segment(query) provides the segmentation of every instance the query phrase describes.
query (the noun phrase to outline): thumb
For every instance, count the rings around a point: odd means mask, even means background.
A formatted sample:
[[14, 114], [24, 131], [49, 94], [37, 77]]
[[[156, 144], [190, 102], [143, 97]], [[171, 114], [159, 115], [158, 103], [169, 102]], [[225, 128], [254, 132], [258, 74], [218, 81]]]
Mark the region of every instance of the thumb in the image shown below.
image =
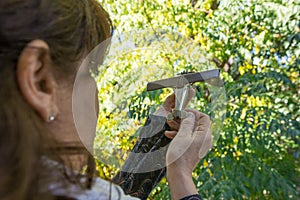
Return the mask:
[[172, 94], [166, 98], [165, 102], [163, 104], [163, 108], [164, 106], [165, 110], [170, 112], [173, 107], [175, 107], [175, 95], [174, 93]]
[[194, 130], [195, 120], [195, 116], [192, 112], [188, 112], [188, 116], [181, 121], [183, 122], [181, 122], [179, 130], [177, 135], [180, 136], [185, 136], [191, 134]]

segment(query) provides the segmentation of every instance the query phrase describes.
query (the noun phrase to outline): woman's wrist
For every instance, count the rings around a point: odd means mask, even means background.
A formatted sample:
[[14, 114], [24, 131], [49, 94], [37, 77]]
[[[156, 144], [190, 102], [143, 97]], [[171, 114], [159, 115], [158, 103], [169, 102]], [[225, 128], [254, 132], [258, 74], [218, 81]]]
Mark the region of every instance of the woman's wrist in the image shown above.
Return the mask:
[[197, 194], [198, 194], [197, 190], [194, 184], [192, 177], [192, 173], [187, 171], [183, 169], [177, 169], [173, 167], [167, 167], [167, 178], [169, 185], [172, 197], [172, 199], [176, 199], [175, 200], [183, 198], [190, 195]]

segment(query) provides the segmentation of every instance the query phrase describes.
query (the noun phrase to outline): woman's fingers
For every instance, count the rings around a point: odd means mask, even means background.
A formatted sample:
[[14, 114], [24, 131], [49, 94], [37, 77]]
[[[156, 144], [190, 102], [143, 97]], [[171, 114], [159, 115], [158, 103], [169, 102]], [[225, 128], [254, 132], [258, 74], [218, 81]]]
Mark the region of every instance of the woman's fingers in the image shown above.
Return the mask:
[[[153, 113], [154, 115], [166, 117], [170, 114], [172, 114], [172, 111], [175, 107], [175, 93], [169, 95], [166, 99], [162, 106]], [[187, 106], [190, 101], [195, 95], [195, 90], [192, 88], [190, 88], [187, 101], [184, 106], [184, 109]], [[173, 128], [177, 130], [180, 128]]]
[[173, 139], [177, 134], [177, 131], [165, 131], [165, 136], [169, 138], [169, 139]]
[[166, 98], [166, 99], [162, 106], [153, 113], [155, 115], [166, 117], [167, 117], [169, 113], [170, 114], [172, 110], [175, 106], [175, 95], [174, 93], [170, 95]]
[[181, 122], [179, 133], [179, 135], [184, 137], [185, 135], [192, 134], [193, 130], [194, 132], [195, 117], [194, 113], [190, 112], [188, 112], [188, 116], [184, 119]]
[[[163, 105], [163, 106], [166, 110], [170, 112], [174, 107], [175, 109], [175, 93], [174, 93], [170, 95], [169, 95], [165, 101]], [[184, 106], [184, 108], [186, 107], [191, 100], [195, 95], [195, 91], [192, 87], [191, 89], [190, 87], [187, 100]]]
[[181, 123], [179, 131], [177, 132], [168, 149], [166, 157], [166, 164], [169, 165], [174, 162], [178, 163], [178, 167], [180, 167], [180, 168], [184, 166], [186, 161], [192, 159], [193, 159], [194, 155], [190, 155], [188, 152], [190, 149], [194, 139], [192, 135], [194, 128], [195, 121], [195, 117], [193, 113], [189, 113], [187, 117], [188, 118], [183, 119]]
[[173, 120], [168, 120], [167, 123], [169, 126], [171, 130], [173, 130], [178, 131], [180, 127], [180, 122]]
[[171, 111], [175, 106], [175, 93], [172, 94], [168, 96], [163, 104], [164, 109], [169, 112], [171, 112]]

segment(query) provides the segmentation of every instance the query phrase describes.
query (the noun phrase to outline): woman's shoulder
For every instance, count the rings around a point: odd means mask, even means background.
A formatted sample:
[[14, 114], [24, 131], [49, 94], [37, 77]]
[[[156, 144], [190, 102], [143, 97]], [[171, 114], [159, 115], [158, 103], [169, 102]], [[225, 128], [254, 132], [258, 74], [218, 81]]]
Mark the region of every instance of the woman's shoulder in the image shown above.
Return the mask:
[[[46, 158], [42, 158], [45, 169], [47, 168], [48, 176], [43, 179], [41, 185], [45, 186], [39, 189], [41, 189], [43, 193], [46, 190], [52, 194], [52, 195], [62, 197], [66, 197], [78, 200], [104, 200], [111, 199], [132, 200], [137, 198], [125, 195], [121, 187], [118, 186], [109, 181], [101, 179], [102, 178], [96, 177], [94, 178], [93, 183], [91, 189], [84, 188], [81, 183], [72, 183], [72, 181], [68, 181], [64, 176], [63, 173], [68, 174], [72, 173], [66, 169], [59, 163], [55, 161]], [[80, 181], [84, 182], [85, 177], [82, 177]]]
[[132, 200], [137, 198], [125, 195], [122, 189], [118, 186], [117, 186], [110, 182], [99, 178], [95, 178], [95, 181], [91, 189], [86, 189], [81, 192], [78, 196], [74, 197], [75, 198], [79, 200], [98, 200], [117, 199], [128, 200], [132, 199]]

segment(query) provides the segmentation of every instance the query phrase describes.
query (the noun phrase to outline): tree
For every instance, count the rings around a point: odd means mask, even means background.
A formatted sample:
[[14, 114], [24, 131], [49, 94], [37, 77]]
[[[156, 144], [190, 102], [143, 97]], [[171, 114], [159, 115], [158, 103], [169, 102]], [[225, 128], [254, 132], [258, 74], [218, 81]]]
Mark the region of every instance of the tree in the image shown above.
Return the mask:
[[[122, 32], [139, 29], [155, 30], [159, 29], [179, 32], [184, 36], [191, 39], [197, 43], [198, 48], [210, 55], [211, 61], [221, 70], [227, 97], [227, 110], [218, 142], [212, 150], [201, 162], [194, 173], [195, 182], [203, 198], [220, 199], [296, 199], [299, 194], [299, 161], [300, 151], [299, 146], [300, 124], [299, 99], [300, 89], [299, 68], [300, 40], [300, 3], [295, 0], [282, 0], [270, 1], [266, 0], [248, 1], [238, 0], [234, 1], [226, 0], [217, 1], [209, 0], [202, 1], [140, 0], [121, 0], [115, 1], [107, 0], [102, 2], [104, 6], [111, 16], [117, 32]], [[149, 53], [135, 51], [134, 53], [123, 54], [107, 66], [105, 73], [97, 79], [100, 84], [100, 106], [105, 104], [105, 95], [110, 95], [109, 91], [113, 86], [122, 89], [127, 88], [137, 80], [140, 73], [137, 69], [142, 69], [150, 63], [156, 62], [165, 64], [160, 70], [154, 70], [153, 73], [160, 71], [159, 77], [167, 77], [180, 70], [203, 70], [203, 67], [195, 66], [183, 59], [181, 54], [171, 55], [165, 52]], [[114, 142], [118, 141], [119, 148], [129, 149], [134, 142], [132, 133], [143, 124], [148, 112], [154, 109], [151, 105], [159, 104], [170, 91], [166, 90], [149, 93], [145, 92], [142, 87], [129, 96], [119, 113], [100, 109], [99, 130], [102, 138], [104, 132], [108, 138], [114, 138]], [[165, 179], [153, 192], [151, 199], [168, 199], [169, 195]], [[199, 106], [203, 109], [209, 102], [209, 94], [204, 93], [206, 86], [202, 85], [201, 96], [206, 98], [198, 98]], [[113, 171], [114, 166], [105, 166], [102, 162], [98, 169], [103, 175]], [[131, 124], [121, 124], [122, 116], [132, 119]], [[136, 70], [136, 76], [129, 75], [132, 70]], [[149, 79], [143, 79], [142, 86]], [[109, 80], [108, 73], [114, 78]]]

